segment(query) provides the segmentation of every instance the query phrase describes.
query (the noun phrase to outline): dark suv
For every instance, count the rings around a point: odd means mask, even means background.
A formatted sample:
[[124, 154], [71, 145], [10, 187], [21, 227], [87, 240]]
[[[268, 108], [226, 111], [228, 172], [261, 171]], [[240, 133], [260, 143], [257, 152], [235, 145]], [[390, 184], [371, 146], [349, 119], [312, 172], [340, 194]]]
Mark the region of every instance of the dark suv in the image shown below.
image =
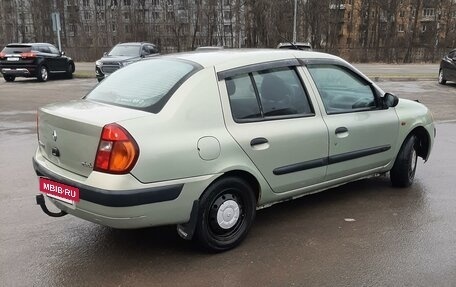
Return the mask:
[[68, 77], [71, 78], [75, 69], [75, 65], [73, 61], [70, 57], [65, 56], [65, 53], [60, 51], [53, 45], [46, 43], [25, 43], [21, 44], [17, 43], [9, 44], [0, 52], [0, 70], [4, 78], [8, 82], [14, 81], [16, 77], [36, 77], [38, 80], [43, 82], [48, 80], [50, 74], [64, 74]]
[[102, 80], [110, 74], [122, 67], [148, 56], [154, 56], [159, 54], [159, 48], [154, 44], [142, 42], [130, 42], [128, 43], [120, 43], [113, 47], [109, 53], [105, 52], [102, 58], [96, 61], [95, 66], [95, 70], [98, 81]]

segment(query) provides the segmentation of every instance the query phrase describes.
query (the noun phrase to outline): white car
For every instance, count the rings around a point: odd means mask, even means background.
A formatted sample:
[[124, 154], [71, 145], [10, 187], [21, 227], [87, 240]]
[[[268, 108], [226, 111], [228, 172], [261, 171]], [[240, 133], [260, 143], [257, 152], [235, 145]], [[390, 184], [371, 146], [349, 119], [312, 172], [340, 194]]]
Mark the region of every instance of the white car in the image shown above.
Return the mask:
[[[47, 105], [38, 111], [38, 148], [33, 160], [34, 167], [40, 178], [40, 193], [36, 200], [50, 216], [60, 216], [67, 213], [97, 223], [117, 228], [135, 228], [175, 224], [181, 237], [195, 240], [208, 250], [221, 251], [235, 247], [245, 238], [254, 220], [256, 210], [276, 203], [324, 190], [348, 182], [389, 172], [393, 186], [407, 187], [412, 184], [415, 174], [417, 157], [428, 159], [434, 140], [435, 130], [431, 113], [424, 105], [386, 93], [347, 62], [335, 56], [309, 51], [269, 49], [261, 50], [229, 50], [202, 53], [194, 52], [155, 57], [131, 64], [116, 72], [99, 84], [81, 100]], [[55, 213], [46, 210], [44, 195], [63, 212]]]

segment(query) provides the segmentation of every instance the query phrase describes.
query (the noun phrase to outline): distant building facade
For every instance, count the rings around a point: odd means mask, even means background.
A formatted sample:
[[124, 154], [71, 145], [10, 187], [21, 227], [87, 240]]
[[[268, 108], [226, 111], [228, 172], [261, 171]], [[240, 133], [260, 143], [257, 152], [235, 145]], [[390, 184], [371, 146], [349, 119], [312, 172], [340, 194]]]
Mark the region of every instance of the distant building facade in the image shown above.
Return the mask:
[[243, 8], [239, 6], [240, 0], [226, 0], [220, 1], [208, 0], [88, 0], [40, 1], [36, 0], [1, 0], [0, 5], [0, 45], [12, 42], [46, 42], [57, 43], [56, 34], [52, 29], [51, 12], [59, 12], [61, 21], [61, 41], [64, 49], [81, 60], [93, 60], [119, 42], [140, 41], [148, 41], [157, 44], [163, 52], [175, 52], [195, 49], [196, 47], [210, 45], [233, 47], [243, 46], [242, 27]]
[[[146, 41], [156, 43], [164, 53], [192, 50], [200, 46], [255, 47], [274, 47], [280, 42], [291, 40], [294, 0], [79, 0], [0, 0], [0, 46], [12, 42], [46, 42], [57, 43], [57, 37], [52, 27], [51, 12], [59, 12], [61, 21], [61, 41], [63, 49], [77, 60], [94, 60], [119, 42], [136, 41]], [[298, 41], [310, 41], [314, 49], [336, 54], [353, 61], [381, 61], [390, 62], [435, 61], [448, 49], [456, 46], [456, 0], [298, 0]]]

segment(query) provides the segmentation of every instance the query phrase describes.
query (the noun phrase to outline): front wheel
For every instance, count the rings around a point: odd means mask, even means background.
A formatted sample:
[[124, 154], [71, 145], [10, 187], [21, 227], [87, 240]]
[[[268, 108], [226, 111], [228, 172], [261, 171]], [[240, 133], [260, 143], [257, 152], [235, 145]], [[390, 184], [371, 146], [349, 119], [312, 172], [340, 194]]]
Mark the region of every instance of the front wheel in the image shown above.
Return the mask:
[[68, 79], [72, 79], [73, 78], [73, 74], [75, 70], [75, 67], [73, 63], [69, 63], [66, 74], [66, 76]]
[[406, 187], [410, 186], [413, 182], [415, 175], [417, 163], [417, 159], [416, 144], [417, 140], [415, 135], [411, 135], [404, 141], [395, 161], [393, 167], [390, 172], [390, 178], [393, 186], [400, 187]]
[[438, 83], [444, 85], [446, 84], [446, 80], [444, 79], [443, 70], [444, 69], [440, 69], [439, 72], [438, 79]]
[[48, 80], [48, 76], [49, 76], [47, 67], [43, 65], [41, 65], [38, 70], [37, 80], [40, 82], [44, 82]]
[[226, 251], [238, 245], [246, 236], [254, 220], [256, 211], [256, 198], [252, 187], [243, 179], [236, 177], [226, 177], [218, 180], [209, 187], [202, 196], [200, 200], [200, 212], [196, 229], [195, 240], [205, 249], [209, 251], [216, 252]]

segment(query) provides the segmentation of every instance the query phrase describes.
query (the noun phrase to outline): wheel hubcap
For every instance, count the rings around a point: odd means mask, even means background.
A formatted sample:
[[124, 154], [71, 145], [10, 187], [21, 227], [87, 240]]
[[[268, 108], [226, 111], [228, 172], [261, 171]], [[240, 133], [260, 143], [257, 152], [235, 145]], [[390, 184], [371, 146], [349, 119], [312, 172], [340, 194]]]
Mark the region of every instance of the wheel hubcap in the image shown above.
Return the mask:
[[240, 215], [240, 211], [239, 206], [237, 202], [233, 200], [227, 200], [220, 206], [217, 212], [217, 222], [219, 226], [223, 229], [229, 229], [231, 228], [236, 224], [238, 220]]
[[239, 200], [234, 194], [230, 193], [226, 193], [219, 196], [212, 204], [210, 208], [209, 217], [209, 226], [213, 235], [225, 237], [235, 233], [243, 221], [243, 209], [242, 204]]

